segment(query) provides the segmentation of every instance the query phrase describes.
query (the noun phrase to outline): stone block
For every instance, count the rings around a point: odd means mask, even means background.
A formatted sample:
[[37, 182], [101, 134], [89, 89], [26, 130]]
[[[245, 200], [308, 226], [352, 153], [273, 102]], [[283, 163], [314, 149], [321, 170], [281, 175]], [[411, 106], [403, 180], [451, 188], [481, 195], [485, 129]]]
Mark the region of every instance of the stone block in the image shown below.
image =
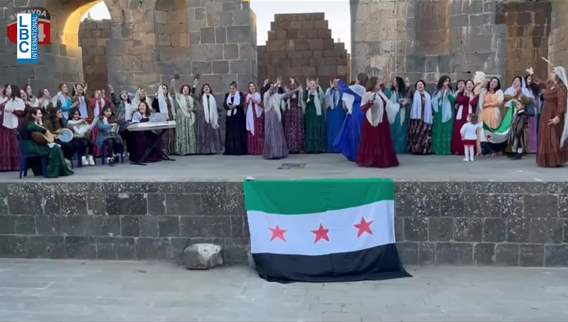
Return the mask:
[[418, 244], [418, 260], [419, 264], [424, 265], [428, 265], [435, 264], [436, 262], [436, 243], [424, 242]]
[[57, 234], [60, 234], [72, 236], [90, 236], [92, 233], [93, 222], [93, 218], [89, 216], [73, 216], [71, 217], [55, 217], [57, 230]]
[[530, 218], [529, 241], [533, 243], [558, 243], [562, 242], [562, 221], [557, 218]]
[[158, 221], [159, 217], [151, 216], [140, 216], [136, 218], [139, 225], [138, 235], [132, 235], [134, 236], [147, 237], [157, 237], [158, 235]]
[[229, 218], [230, 222], [230, 226], [231, 232], [230, 236], [233, 238], [245, 238], [245, 231], [248, 231], [248, 226], [245, 226], [245, 216], [230, 216]]
[[558, 216], [558, 196], [549, 194], [536, 194], [534, 195], [525, 195], [524, 198], [525, 215], [535, 217], [554, 217]]
[[192, 61], [191, 65], [192, 67], [191, 71], [193, 75], [200, 74], [210, 74], [212, 71], [212, 66], [211, 62]]
[[95, 238], [96, 250], [96, 258], [99, 259], [117, 259], [115, 248], [114, 238], [110, 237], [97, 237]]
[[220, 245], [199, 243], [191, 245], [184, 249], [183, 255], [183, 259], [184, 265], [187, 269], [210, 269], [223, 264], [223, 257], [222, 248]]
[[65, 239], [65, 248], [66, 258], [81, 259], [96, 259], [96, 243], [94, 238], [86, 236], [85, 237], [79, 236], [66, 236]]
[[244, 73], [250, 73], [252, 69], [252, 68], [250, 60], [234, 60], [230, 61], [230, 73], [237, 73], [235, 74]]
[[519, 265], [524, 266], [540, 267], [544, 266], [544, 245], [540, 244], [520, 244], [520, 252]]
[[215, 42], [218, 43], [226, 43], [227, 41], [227, 32], [225, 27], [219, 27], [215, 28]]
[[65, 258], [65, 245], [63, 236], [29, 236], [29, 257], [34, 258], [51, 258], [56, 259]]
[[26, 236], [4, 235], [5, 236], [0, 235], [0, 257], [6, 257], [11, 258], [15, 257], [19, 258], [23, 257], [27, 257], [29, 253], [29, 241]]
[[403, 265], [418, 265], [418, 243], [410, 242], [398, 242], [396, 245], [401, 261]]
[[223, 44], [200, 44], [191, 46], [192, 55], [191, 55], [194, 61], [207, 61], [219, 59], [223, 59]]
[[117, 194], [111, 193], [106, 195], [107, 214], [112, 215], [145, 215], [147, 212], [147, 200], [145, 195], [140, 193], [121, 193]]
[[494, 264], [495, 258], [495, 244], [491, 243], [477, 243], [474, 247], [474, 264], [479, 265], [490, 265]]
[[516, 217], [506, 218], [506, 240], [510, 242], [529, 242], [529, 235], [530, 219], [528, 218]]
[[[517, 196], [508, 194], [465, 194], [464, 199], [464, 216], [489, 217], [507, 217], [522, 214], [522, 200], [519, 200]], [[478, 205], [493, 205], [490, 207], [481, 207]]]
[[11, 192], [8, 196], [8, 207], [11, 215], [42, 215], [42, 207], [36, 206], [42, 204], [42, 196], [39, 194], [28, 193], [24, 192], [21, 192], [16, 194]]
[[135, 238], [128, 238], [120, 237], [118, 238], [114, 238], [114, 247], [117, 259], [124, 260], [136, 259]]
[[225, 74], [229, 72], [229, 66], [228, 61], [213, 61], [212, 64], [213, 69], [213, 73], [218, 74]]
[[166, 194], [166, 213], [169, 215], [196, 215], [201, 214], [203, 210], [202, 201], [202, 195], [198, 194]]
[[[120, 216], [120, 235], [123, 236], [140, 236], [140, 229], [139, 218], [141, 218], [141, 216]], [[156, 225], [156, 229], [157, 231], [157, 227]]]
[[137, 259], [167, 259], [169, 254], [170, 243], [167, 238], [137, 238], [136, 241], [136, 247], [135, 245]]
[[436, 248], [436, 263], [444, 265], [444, 264], [459, 265], [471, 265], [473, 262], [473, 248], [472, 244], [468, 243], [444, 243], [437, 243]]
[[165, 213], [165, 196], [162, 194], [153, 193], [149, 193], [148, 195], [147, 193], [148, 211], [148, 215], [153, 215], [151, 216], [160, 215], [164, 215]]
[[248, 26], [231, 26], [227, 28], [227, 38], [233, 43], [242, 43], [251, 41], [250, 27]]
[[95, 236], [107, 236], [111, 237], [121, 235], [120, 226], [120, 216], [92, 216], [92, 223], [91, 234]]
[[424, 241], [428, 240], [428, 218], [414, 217], [404, 217], [404, 227], [405, 231], [404, 233], [406, 241]]
[[[15, 219], [15, 232], [16, 234], [29, 235], [35, 235], [36, 233], [36, 227], [35, 218], [37, 217], [31, 216], [16, 216]], [[0, 219], [2, 218], [1, 216]]]
[[414, 216], [423, 217], [440, 216], [440, 197], [433, 194], [429, 194], [425, 193], [423, 194], [404, 194], [397, 198], [396, 209], [396, 213], [405, 216]]
[[179, 217], [175, 216], [162, 216], [158, 218], [158, 228], [159, 236], [162, 237], [166, 237], [179, 236]]
[[506, 240], [506, 230], [505, 223], [504, 219], [500, 218], [485, 218], [483, 221], [483, 228], [482, 241], [487, 242], [500, 242]]
[[405, 240], [404, 235], [404, 218], [399, 216], [395, 216], [395, 237], [397, 241], [403, 241]]
[[568, 244], [562, 244], [558, 245], [545, 245], [545, 249], [544, 251], [545, 255], [545, 259], [544, 266], [568, 266]]
[[519, 244], [511, 244], [501, 243], [496, 245], [495, 254], [495, 264], [503, 266], [517, 266], [519, 261]]
[[461, 216], [463, 214], [464, 206], [464, 201], [463, 194], [449, 193], [451, 194], [440, 194], [440, 216], [453, 217]]
[[14, 234], [15, 232], [15, 225], [17, 216], [0, 216], [0, 234]]
[[452, 233], [454, 230], [454, 219], [446, 217], [433, 217], [429, 219], [429, 241], [450, 241], [452, 238]]
[[180, 236], [194, 238], [225, 238], [230, 235], [230, 221], [229, 217], [213, 216], [189, 216], [180, 218]]

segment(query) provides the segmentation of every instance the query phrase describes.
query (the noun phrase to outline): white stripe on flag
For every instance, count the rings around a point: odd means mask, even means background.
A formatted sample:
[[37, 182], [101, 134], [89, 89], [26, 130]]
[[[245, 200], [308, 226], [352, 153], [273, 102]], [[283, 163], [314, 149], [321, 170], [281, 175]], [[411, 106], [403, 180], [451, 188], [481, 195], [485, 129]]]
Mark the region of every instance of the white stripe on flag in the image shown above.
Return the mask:
[[[387, 200], [350, 208], [316, 213], [297, 215], [285, 215], [271, 214], [260, 211], [247, 211], [251, 241], [251, 253], [264, 253], [298, 255], [324, 255], [328, 254], [358, 251], [378, 246], [395, 243], [394, 218], [394, 200]], [[354, 226], [360, 224], [362, 219], [366, 222], [372, 221], [370, 227], [372, 234], [365, 232], [358, 237], [359, 229]], [[316, 235], [313, 231], [318, 230], [321, 224], [328, 232], [329, 241], [321, 239], [316, 243]], [[282, 230], [286, 230], [283, 234], [285, 241], [278, 237], [271, 239], [274, 235], [273, 231], [277, 227]]]

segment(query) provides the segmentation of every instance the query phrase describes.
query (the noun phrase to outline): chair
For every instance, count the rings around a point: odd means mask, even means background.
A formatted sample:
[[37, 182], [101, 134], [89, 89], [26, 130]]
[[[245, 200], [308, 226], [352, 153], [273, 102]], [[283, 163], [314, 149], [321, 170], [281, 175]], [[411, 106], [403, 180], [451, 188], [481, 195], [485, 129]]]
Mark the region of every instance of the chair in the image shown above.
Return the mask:
[[17, 133], [17, 137], [20, 150], [20, 163], [19, 178], [26, 177], [28, 168], [28, 159], [35, 159], [39, 158], [41, 162], [42, 175], [47, 178], [48, 170], [48, 157], [46, 156], [38, 157], [34, 156], [30, 157], [27, 152], [22, 139], [19, 133]]

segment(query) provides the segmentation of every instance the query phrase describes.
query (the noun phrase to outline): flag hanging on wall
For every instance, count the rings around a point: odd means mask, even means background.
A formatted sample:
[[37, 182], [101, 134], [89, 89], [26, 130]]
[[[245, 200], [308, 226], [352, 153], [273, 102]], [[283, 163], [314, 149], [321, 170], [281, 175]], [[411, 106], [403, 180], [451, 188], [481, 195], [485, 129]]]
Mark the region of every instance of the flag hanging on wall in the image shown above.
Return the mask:
[[331, 180], [317, 180], [269, 181], [244, 181], [245, 200], [251, 243], [251, 250], [258, 273], [264, 279], [281, 282], [296, 281], [324, 282], [333, 281], [351, 281], [393, 278], [410, 276], [401, 265], [395, 243], [394, 210], [395, 183], [391, 180], [381, 179], [353, 179]]

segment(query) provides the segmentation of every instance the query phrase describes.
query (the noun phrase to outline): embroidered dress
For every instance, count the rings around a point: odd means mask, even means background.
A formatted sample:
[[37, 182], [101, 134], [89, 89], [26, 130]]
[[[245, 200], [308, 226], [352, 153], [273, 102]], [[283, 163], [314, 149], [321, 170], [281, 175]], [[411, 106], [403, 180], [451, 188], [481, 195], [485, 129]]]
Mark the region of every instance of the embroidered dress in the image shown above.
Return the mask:
[[[565, 85], [559, 84], [555, 86], [549, 84], [544, 92], [544, 106], [540, 122], [539, 133], [539, 144], [537, 158], [537, 164], [541, 167], [558, 167], [563, 165], [568, 159], [568, 142], [564, 142], [564, 146], [560, 145], [565, 122], [567, 107], [567, 90]], [[549, 125], [548, 122], [555, 117], [560, 117], [560, 122], [555, 125]]]
[[323, 93], [319, 88], [313, 93], [308, 92], [304, 97], [304, 101], [306, 105], [304, 120], [304, 149], [305, 153], [322, 153], [326, 152], [326, 129], [324, 111], [322, 106], [323, 98], [324, 100]]
[[301, 93], [295, 93], [291, 95], [287, 101], [286, 108], [284, 112], [284, 124], [286, 140], [290, 153], [299, 153], [304, 151], [304, 119], [302, 106], [303, 102]]
[[198, 133], [197, 137], [198, 145], [198, 153], [203, 154], [217, 154], [222, 153], [222, 147], [220, 129], [218, 122], [218, 111], [215, 96], [208, 94], [204, 94], [194, 101], [197, 103], [197, 127]]
[[462, 141], [462, 137], [460, 132], [463, 125], [467, 123], [467, 119], [470, 114], [475, 114], [477, 109], [478, 100], [478, 96], [471, 97], [459, 93], [456, 98], [455, 110], [456, 110], [454, 122], [453, 132], [452, 139], [452, 154], [457, 155], [464, 155], [464, 145]]
[[413, 154], [418, 154], [423, 155], [432, 153], [432, 112], [431, 99], [429, 93], [425, 91], [423, 92], [416, 91], [414, 95], [410, 118], [409, 137], [410, 152]]
[[260, 93], [256, 92], [254, 93], [248, 93], [245, 100], [246, 114], [247, 145], [247, 153], [253, 155], [259, 155], [263, 153], [264, 143], [264, 126], [265, 122], [262, 104], [262, 101]]
[[433, 138], [432, 147], [434, 154], [441, 155], [451, 155], [451, 145], [453, 133], [453, 106], [455, 102], [455, 97], [452, 92], [449, 90], [444, 93], [443, 91], [438, 91], [432, 99], [433, 109], [435, 113], [432, 132]]
[[326, 117], [326, 134], [327, 152], [332, 153], [339, 153], [340, 149], [334, 144], [337, 139], [346, 116], [346, 113], [343, 107], [342, 93], [339, 89], [331, 88], [326, 91], [327, 108]]
[[284, 129], [281, 122], [282, 118], [280, 107], [283, 99], [285, 98], [287, 94], [280, 94], [273, 90], [269, 90], [264, 95], [264, 101], [265, 111], [264, 115], [265, 125], [263, 154], [263, 158], [268, 159], [279, 159], [287, 157], [289, 152], [285, 138]]
[[175, 152], [179, 155], [197, 154], [197, 127], [196, 116], [193, 97], [189, 95], [184, 95], [176, 92], [175, 97], [176, 117], [175, 115], [176, 126]]
[[388, 90], [384, 93], [389, 99], [389, 103], [386, 110], [388, 118], [391, 134], [395, 148], [397, 154], [409, 153], [408, 139], [409, 123], [409, 116], [410, 110], [406, 98], [398, 92], [393, 90]]

